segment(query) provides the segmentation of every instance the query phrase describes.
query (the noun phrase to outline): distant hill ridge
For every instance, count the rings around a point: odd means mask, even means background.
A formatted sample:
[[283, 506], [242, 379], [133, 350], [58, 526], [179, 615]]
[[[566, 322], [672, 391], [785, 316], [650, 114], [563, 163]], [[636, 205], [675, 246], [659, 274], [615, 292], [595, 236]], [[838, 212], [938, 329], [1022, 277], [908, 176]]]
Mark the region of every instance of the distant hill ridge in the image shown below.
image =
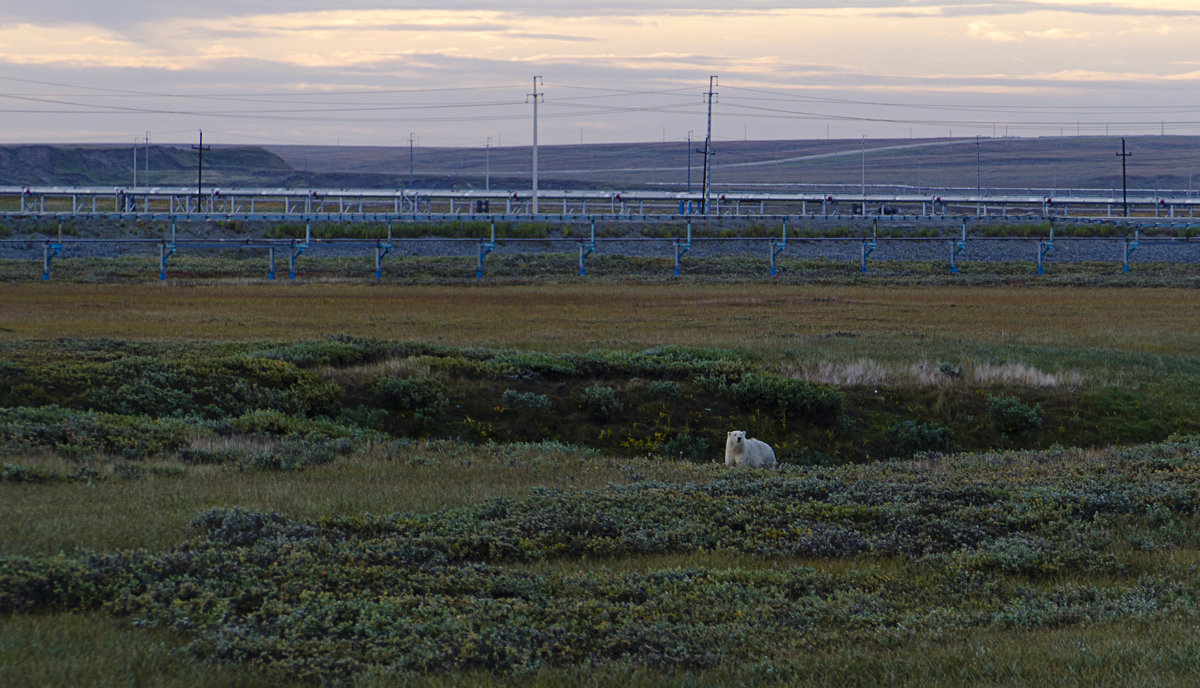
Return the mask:
[[[720, 141], [715, 143], [711, 174], [713, 192], [747, 190], [780, 191], [829, 188], [919, 191], [938, 188], [1027, 189], [1048, 194], [1070, 189], [1121, 189], [1120, 137], [1061, 137], [1038, 138], [868, 139], [769, 141]], [[395, 146], [214, 146], [203, 155], [205, 187], [329, 188], [441, 188], [513, 190], [530, 189], [530, 147], [446, 148]], [[700, 190], [704, 157], [681, 142], [635, 142], [614, 144], [544, 145], [539, 148], [540, 188], [556, 188]], [[0, 144], [0, 185], [77, 185], [130, 186], [135, 182], [133, 145], [84, 145]], [[1128, 188], [1200, 194], [1200, 137], [1176, 136], [1128, 137]], [[153, 186], [193, 186], [196, 182], [197, 153], [187, 144], [149, 146], [149, 184]], [[146, 147], [137, 147], [137, 185], [145, 184]]]
[[[130, 146], [82, 145], [35, 145], [0, 145], [0, 185], [131, 185], [134, 180], [134, 148]], [[288, 174], [293, 170], [281, 157], [260, 147], [215, 147], [205, 152], [203, 161], [207, 180], [213, 183], [230, 176], [255, 175], [279, 176]], [[197, 158], [195, 151], [175, 146], [153, 146], [149, 146], [149, 166], [152, 184], [195, 182]], [[145, 183], [146, 147], [138, 146], [136, 152], [138, 185]]]

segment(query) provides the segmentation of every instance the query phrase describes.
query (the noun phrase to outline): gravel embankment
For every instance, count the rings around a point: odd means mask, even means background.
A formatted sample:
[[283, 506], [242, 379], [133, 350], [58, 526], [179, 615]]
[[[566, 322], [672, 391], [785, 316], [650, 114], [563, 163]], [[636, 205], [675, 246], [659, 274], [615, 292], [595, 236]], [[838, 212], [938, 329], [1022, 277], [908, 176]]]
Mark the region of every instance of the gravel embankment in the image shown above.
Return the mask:
[[[1040, 239], [968, 238], [966, 249], [958, 253], [958, 261], [1036, 262]], [[1125, 241], [1115, 238], [1059, 238], [1044, 259], [1046, 263], [1092, 261], [1121, 263]], [[869, 258], [873, 261], [949, 261], [951, 240], [880, 238]], [[860, 261], [864, 242], [856, 239], [789, 239], [780, 258]], [[64, 237], [60, 258], [82, 257], [159, 256], [159, 242], [81, 241], [74, 237]], [[1188, 263], [1200, 262], [1200, 240], [1144, 238], [1130, 259], [1137, 262]], [[722, 239], [694, 238], [685, 259], [698, 260], [708, 257], [742, 255], [767, 258], [771, 249], [770, 239]], [[395, 239], [390, 256], [476, 256], [479, 249], [478, 240]], [[627, 240], [598, 238], [595, 254], [674, 258], [676, 245], [672, 239]], [[275, 245], [278, 252], [288, 250], [289, 242], [236, 239], [196, 243], [195, 239], [179, 237], [178, 252], [264, 252], [268, 243]], [[374, 241], [316, 240], [304, 253], [305, 258], [374, 256]], [[579, 252], [579, 240], [496, 240], [495, 253]], [[47, 236], [16, 237], [0, 242], [0, 259], [41, 260]]]

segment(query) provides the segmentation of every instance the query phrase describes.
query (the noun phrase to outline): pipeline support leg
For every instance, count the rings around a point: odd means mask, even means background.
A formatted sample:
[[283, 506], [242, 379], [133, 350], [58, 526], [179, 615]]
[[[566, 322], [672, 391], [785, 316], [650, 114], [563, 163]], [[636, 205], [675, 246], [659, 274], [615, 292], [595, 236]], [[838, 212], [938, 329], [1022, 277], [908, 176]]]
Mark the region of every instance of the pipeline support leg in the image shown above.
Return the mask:
[[485, 242], [481, 241], [480, 243], [476, 279], [482, 279], [484, 272], [484, 262], [485, 258], [494, 248], [494, 242]]
[[61, 244], [48, 241], [44, 245], [43, 267], [42, 280], [47, 282], [50, 278], [50, 267], [52, 259], [61, 252]]
[[[393, 245], [389, 242], [387, 243], [377, 242], [375, 254], [375, 279], [382, 279], [382, 260], [390, 251]], [[389, 231], [389, 238], [390, 240], [390, 229]]]

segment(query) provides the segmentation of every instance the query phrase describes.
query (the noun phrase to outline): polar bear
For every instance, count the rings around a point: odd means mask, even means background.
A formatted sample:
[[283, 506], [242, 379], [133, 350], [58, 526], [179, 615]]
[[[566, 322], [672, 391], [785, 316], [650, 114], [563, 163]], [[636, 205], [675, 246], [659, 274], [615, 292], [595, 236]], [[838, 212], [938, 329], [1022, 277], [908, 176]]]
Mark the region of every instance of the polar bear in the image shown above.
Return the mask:
[[727, 437], [725, 459], [725, 465], [730, 466], [760, 468], [774, 468], [777, 464], [775, 454], [769, 445], [757, 439], [746, 437], [745, 431], [729, 431]]

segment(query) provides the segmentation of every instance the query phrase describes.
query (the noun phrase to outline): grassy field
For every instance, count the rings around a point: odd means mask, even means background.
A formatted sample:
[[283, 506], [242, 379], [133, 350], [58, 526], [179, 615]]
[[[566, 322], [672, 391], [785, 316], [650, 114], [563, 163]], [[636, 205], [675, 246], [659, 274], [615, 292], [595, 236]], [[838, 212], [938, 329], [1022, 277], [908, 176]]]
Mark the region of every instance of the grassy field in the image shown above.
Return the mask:
[[344, 285], [22, 284], [6, 285], [0, 304], [0, 338], [101, 337], [162, 340], [226, 340], [311, 338], [340, 334], [466, 346], [492, 346], [547, 350], [585, 350], [591, 348], [641, 348], [665, 344], [739, 349], [773, 356], [813, 347], [821, 358], [871, 356], [911, 359], [915, 352], [963, 346], [1019, 346], [1178, 354], [1200, 350], [1200, 332], [1193, 326], [1200, 316], [1200, 297], [1194, 289], [1094, 289], [775, 285], [771, 284], [683, 285], [604, 284], [482, 285], [469, 287]]
[[[189, 283], [9, 283], [0, 295], [0, 559], [0, 684], [97, 686], [428, 685], [1193, 685], [1200, 677], [1199, 600], [1200, 384], [1200, 295], [1187, 288], [866, 284], [664, 283], [413, 285], [216, 283], [197, 279]], [[773, 441], [784, 463], [778, 472], [732, 471], [719, 464], [724, 432], [736, 425]]]

